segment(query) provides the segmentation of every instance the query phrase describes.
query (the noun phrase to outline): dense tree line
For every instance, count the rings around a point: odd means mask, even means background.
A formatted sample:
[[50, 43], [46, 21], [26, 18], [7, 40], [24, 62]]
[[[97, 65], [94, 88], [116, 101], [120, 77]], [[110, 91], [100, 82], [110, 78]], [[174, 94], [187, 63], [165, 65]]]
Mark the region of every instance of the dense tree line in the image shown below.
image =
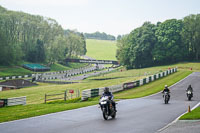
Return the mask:
[[37, 62], [47, 63], [51, 63], [63, 60], [63, 59], [86, 54], [86, 44], [85, 39], [83, 34], [78, 35], [72, 31], [68, 32], [68, 34], [65, 34], [63, 28], [53, 19], [40, 16], [32, 15], [26, 13], [20, 12], [10, 11], [0, 6], [0, 65], [9, 65], [17, 63], [20, 61]]
[[105, 40], [110, 40], [114, 41], [115, 40], [115, 36], [107, 34], [103, 32], [104, 33], [101, 33], [97, 31], [98, 32], [92, 33], [84, 33], [84, 36], [88, 39], [92, 39]]
[[151, 24], [150, 22], [146, 22], [140, 27], [135, 29], [129, 34], [124, 36], [118, 40], [117, 45], [118, 47], [116, 56], [122, 65], [124, 65], [129, 69], [136, 68], [140, 68], [157, 65], [161, 65], [179, 62], [180, 61], [200, 61], [200, 14], [195, 15], [190, 15], [181, 20], [173, 19], [167, 20], [163, 22], [159, 22], [156, 24]]

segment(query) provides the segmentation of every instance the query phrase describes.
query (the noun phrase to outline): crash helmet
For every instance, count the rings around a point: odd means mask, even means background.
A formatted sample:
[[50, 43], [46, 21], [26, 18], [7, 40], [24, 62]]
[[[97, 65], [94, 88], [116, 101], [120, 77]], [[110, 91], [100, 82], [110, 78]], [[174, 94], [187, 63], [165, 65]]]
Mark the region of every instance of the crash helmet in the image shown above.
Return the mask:
[[109, 92], [109, 88], [107, 87], [105, 87], [104, 90], [104, 92]]
[[166, 88], [169, 86], [165, 85], [165, 89]]

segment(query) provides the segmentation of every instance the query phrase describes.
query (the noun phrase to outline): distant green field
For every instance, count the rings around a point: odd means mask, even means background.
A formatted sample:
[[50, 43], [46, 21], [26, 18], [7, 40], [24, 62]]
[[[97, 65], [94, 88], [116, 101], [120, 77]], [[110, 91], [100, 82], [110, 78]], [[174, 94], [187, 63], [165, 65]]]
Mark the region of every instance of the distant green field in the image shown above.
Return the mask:
[[116, 42], [114, 41], [98, 40], [91, 39], [87, 39], [86, 41], [87, 49], [87, 53], [86, 55], [93, 58], [100, 60], [117, 60], [116, 57], [116, 48], [117, 50]]

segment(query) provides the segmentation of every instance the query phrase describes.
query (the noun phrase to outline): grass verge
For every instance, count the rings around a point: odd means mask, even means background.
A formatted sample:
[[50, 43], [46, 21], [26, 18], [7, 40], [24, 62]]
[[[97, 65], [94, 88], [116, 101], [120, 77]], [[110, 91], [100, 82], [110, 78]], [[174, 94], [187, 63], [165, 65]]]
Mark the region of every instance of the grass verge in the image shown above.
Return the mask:
[[179, 118], [181, 119], [179, 120], [199, 120], [200, 118], [200, 107], [197, 107], [197, 108], [190, 112], [185, 114]]

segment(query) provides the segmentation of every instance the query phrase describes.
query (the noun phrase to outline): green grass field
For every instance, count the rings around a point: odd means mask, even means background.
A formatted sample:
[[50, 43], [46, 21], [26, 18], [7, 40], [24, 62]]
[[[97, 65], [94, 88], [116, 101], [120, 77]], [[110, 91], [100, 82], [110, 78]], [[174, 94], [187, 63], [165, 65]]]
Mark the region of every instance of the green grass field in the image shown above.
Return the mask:
[[95, 59], [102, 60], [116, 60], [116, 48], [117, 50], [116, 42], [114, 41], [98, 40], [91, 39], [87, 39], [86, 42], [87, 51], [86, 55]]

